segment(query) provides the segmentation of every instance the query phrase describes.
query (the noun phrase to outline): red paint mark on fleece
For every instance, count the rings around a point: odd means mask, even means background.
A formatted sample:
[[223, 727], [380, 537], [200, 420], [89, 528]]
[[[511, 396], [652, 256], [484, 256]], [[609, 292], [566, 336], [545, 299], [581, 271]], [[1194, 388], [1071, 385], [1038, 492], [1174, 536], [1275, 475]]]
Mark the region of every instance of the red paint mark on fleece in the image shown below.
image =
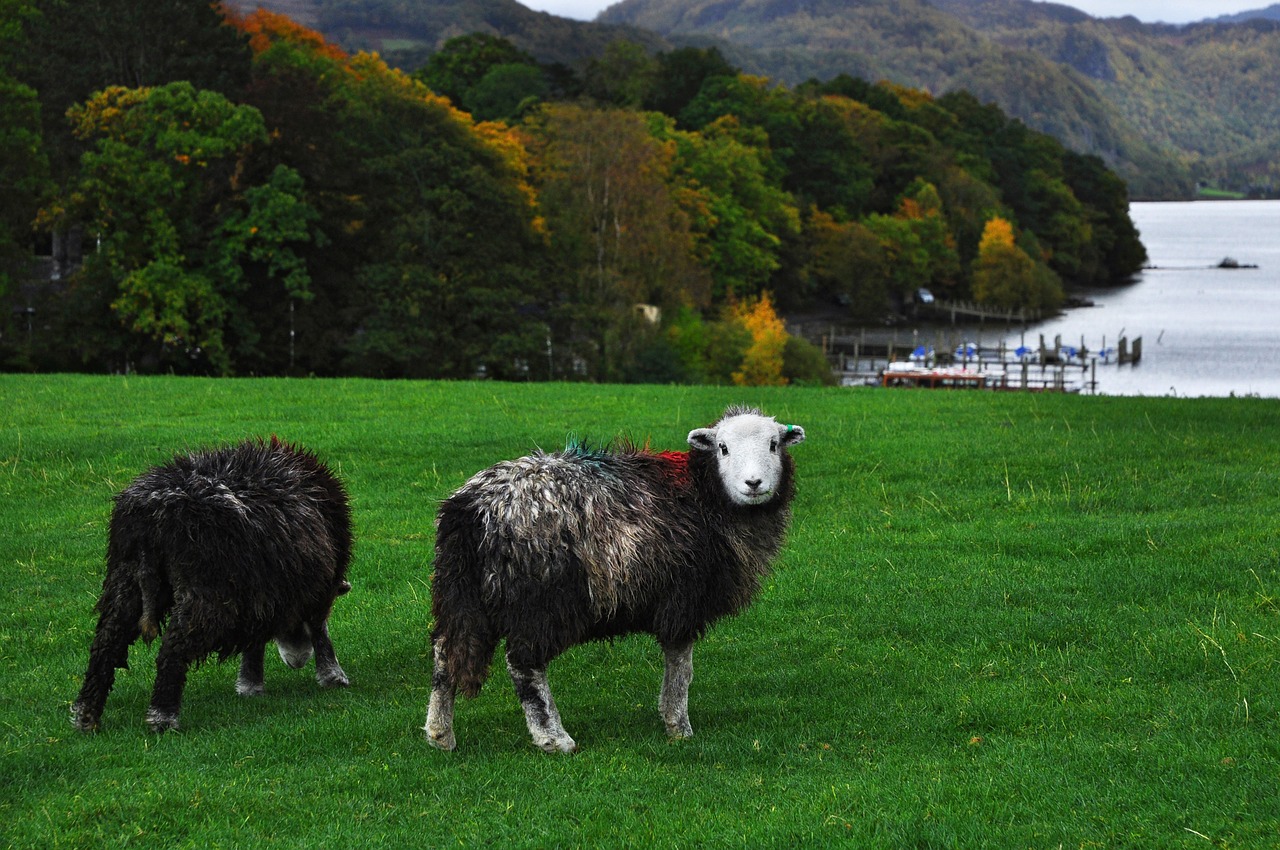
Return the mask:
[[656, 455], [664, 464], [667, 476], [682, 484], [687, 483], [690, 479], [688, 467], [689, 452], [665, 451]]

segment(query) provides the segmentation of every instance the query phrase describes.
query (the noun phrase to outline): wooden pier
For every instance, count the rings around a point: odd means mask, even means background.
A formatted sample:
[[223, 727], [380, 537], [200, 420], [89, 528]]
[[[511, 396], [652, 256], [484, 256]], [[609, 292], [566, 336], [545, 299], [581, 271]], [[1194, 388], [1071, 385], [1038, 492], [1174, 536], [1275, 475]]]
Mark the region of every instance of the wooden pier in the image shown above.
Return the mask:
[[[1142, 356], [1142, 339], [1121, 337], [1115, 348], [1108, 347], [1105, 338], [1095, 350], [1088, 347], [1083, 337], [1078, 346], [1065, 343], [1059, 334], [1051, 342], [1039, 333], [1037, 345], [1014, 345], [1003, 339], [991, 346], [969, 340], [973, 333], [939, 328], [927, 334], [893, 329], [838, 329], [830, 326], [820, 337], [821, 347], [843, 385], [914, 386], [980, 386], [985, 389], [1070, 392], [1096, 390], [1096, 367], [1139, 364]], [[933, 382], [920, 376], [920, 366], [942, 371], [956, 366], [982, 378], [973, 380], [939, 371], [939, 381]], [[910, 376], [890, 367], [904, 365], [918, 369]]]

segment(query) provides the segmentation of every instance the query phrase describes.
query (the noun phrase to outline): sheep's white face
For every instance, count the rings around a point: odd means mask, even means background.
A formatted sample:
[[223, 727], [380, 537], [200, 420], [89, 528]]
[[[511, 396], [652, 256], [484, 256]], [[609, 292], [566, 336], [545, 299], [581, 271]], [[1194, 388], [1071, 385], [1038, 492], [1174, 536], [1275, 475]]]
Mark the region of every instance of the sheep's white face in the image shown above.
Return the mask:
[[783, 468], [782, 447], [803, 442], [805, 435], [802, 427], [780, 424], [770, 417], [748, 413], [727, 417], [711, 428], [697, 429], [689, 433], [688, 442], [695, 450], [715, 452], [722, 482], [731, 500], [740, 505], [757, 505], [771, 500], [782, 480]]

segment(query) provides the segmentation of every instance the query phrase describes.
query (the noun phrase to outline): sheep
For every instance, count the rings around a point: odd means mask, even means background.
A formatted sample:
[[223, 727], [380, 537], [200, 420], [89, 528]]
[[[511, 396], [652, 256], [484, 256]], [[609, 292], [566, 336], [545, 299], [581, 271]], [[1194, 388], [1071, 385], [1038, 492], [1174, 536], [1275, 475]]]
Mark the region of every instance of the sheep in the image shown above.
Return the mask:
[[546, 752], [576, 752], [577, 744], [564, 728], [546, 677], [547, 663], [575, 644], [640, 632], [654, 635], [664, 653], [665, 667], [658, 708], [670, 738], [687, 738], [694, 733], [687, 713], [693, 645], [716, 620], [747, 607], [783, 543], [794, 493], [794, 463], [786, 449], [805, 440], [804, 428], [780, 424], [753, 408], [729, 407], [717, 423], [688, 433], [689, 451], [653, 453], [627, 446], [605, 451], [572, 444], [560, 453], [536, 453], [480, 471], [443, 502], [437, 514], [437, 535], [432, 588], [432, 686], [424, 731], [430, 743], [443, 750], [454, 750], [453, 711], [457, 692], [473, 698], [482, 689], [498, 641], [505, 638], [507, 666], [535, 745]]
[[106, 575], [96, 609], [99, 615], [82, 687], [72, 707], [73, 724], [82, 731], [96, 731], [117, 668], [127, 668], [128, 649], [140, 636], [149, 644], [168, 622], [156, 658], [156, 678], [146, 722], [154, 733], [177, 729], [180, 705], [189, 667], [216, 652], [220, 662], [238, 653], [242, 656], [235, 690], [242, 696], [263, 695], [264, 645], [273, 639], [284, 663], [299, 669], [315, 654], [317, 682], [323, 687], [346, 687], [350, 682], [338, 662], [327, 629], [333, 601], [351, 589], [345, 578], [353, 547], [349, 502], [343, 485], [313, 453], [272, 437], [270, 441], [253, 440], [215, 450], [179, 456], [142, 474], [116, 496], [109, 525]]

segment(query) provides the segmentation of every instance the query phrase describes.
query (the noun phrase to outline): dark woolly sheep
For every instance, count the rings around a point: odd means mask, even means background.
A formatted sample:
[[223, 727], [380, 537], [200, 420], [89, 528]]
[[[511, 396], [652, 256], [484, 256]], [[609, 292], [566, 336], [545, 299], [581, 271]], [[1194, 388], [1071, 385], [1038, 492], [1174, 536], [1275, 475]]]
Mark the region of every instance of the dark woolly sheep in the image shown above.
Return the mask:
[[146, 721], [156, 733], [177, 728], [181, 699], [189, 667], [216, 652], [220, 660], [243, 654], [236, 689], [243, 696], [262, 695], [265, 644], [273, 639], [285, 664], [299, 669], [315, 654], [317, 682], [325, 688], [350, 684], [334, 653], [326, 625], [335, 599], [350, 589], [346, 576], [352, 549], [350, 511], [344, 486], [313, 453], [273, 438], [176, 458], [141, 475], [117, 496], [110, 521], [106, 575], [97, 608], [99, 619], [83, 684], [72, 710], [74, 725], [87, 732], [96, 729], [117, 669], [127, 667], [128, 648], [141, 636], [149, 643], [168, 621], [156, 659], [156, 680]]
[[572, 645], [641, 631], [655, 635], [666, 659], [658, 706], [670, 737], [692, 736], [687, 707], [694, 643], [714, 621], [748, 606], [781, 546], [790, 517], [794, 463], [786, 450], [806, 437], [801, 427], [780, 424], [752, 409], [730, 408], [714, 426], [689, 432], [690, 452], [594, 451], [579, 447], [502, 462], [477, 474], [443, 503], [437, 517], [436, 553], [432, 583], [434, 672], [425, 730], [432, 745], [454, 750], [453, 709], [457, 692], [474, 697], [484, 684], [496, 645], [505, 637], [507, 665], [535, 744], [545, 751], [575, 752], [578, 746], [564, 729], [546, 677], [548, 663]]

